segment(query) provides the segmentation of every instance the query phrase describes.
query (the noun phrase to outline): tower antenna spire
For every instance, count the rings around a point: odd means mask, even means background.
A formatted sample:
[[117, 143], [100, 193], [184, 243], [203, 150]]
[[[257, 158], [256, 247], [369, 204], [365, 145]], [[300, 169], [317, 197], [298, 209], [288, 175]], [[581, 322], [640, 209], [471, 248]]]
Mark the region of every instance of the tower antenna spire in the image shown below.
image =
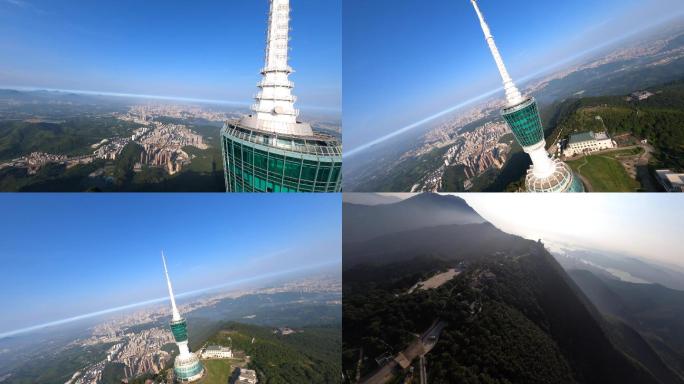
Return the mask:
[[165, 275], [171, 303], [173, 316], [173, 320], [177, 320], [181, 318], [180, 314], [177, 308], [173, 291], [167, 268], [166, 260], [162, 249], [161, 254]]
[[[310, 123], [298, 121], [299, 112], [295, 107], [296, 98], [292, 93], [294, 84], [288, 77], [294, 70], [288, 65], [291, 0], [269, 0], [268, 24], [266, 38], [264, 64], [261, 70], [262, 79], [256, 84], [259, 89], [250, 113], [239, 118], [225, 121], [221, 133], [221, 143], [226, 191], [235, 192], [339, 192], [341, 188], [342, 145], [340, 139], [313, 129]], [[303, 164], [310, 161], [316, 162], [316, 171], [299, 171], [306, 168]], [[242, 160], [242, 151], [253, 153], [253, 158]], [[270, 160], [266, 159], [268, 153], [278, 153], [270, 156]]]
[[260, 91], [255, 97], [256, 102], [252, 107], [259, 128], [268, 131], [280, 133], [291, 133], [312, 134], [310, 126], [298, 124], [297, 119], [299, 112], [294, 106], [296, 99], [292, 94], [293, 82], [287, 77], [294, 71], [288, 64], [289, 51], [290, 11], [290, 0], [270, 0], [270, 5], [266, 44], [264, 66], [261, 71], [263, 78], [258, 84]]
[[505, 65], [501, 55], [497, 47], [492, 34], [480, 10], [476, 0], [470, 0], [478, 16], [487, 43], [489, 47], [503, 81], [504, 89], [508, 105], [516, 105], [523, 102], [523, 97], [510, 76]]

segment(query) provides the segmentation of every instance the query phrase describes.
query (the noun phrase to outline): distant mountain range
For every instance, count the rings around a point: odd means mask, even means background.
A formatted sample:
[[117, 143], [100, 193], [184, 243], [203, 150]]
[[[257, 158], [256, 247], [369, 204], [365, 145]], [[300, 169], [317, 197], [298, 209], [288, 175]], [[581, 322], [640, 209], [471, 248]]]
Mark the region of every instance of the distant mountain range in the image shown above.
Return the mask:
[[[604, 293], [605, 301], [611, 310], [634, 313], [635, 308], [642, 308], [637, 321], [643, 321], [657, 308], [663, 316], [650, 322], [652, 328], [637, 327], [629, 321], [616, 321], [586, 292], [583, 284], [578, 285], [542, 244], [505, 233], [484, 220], [462, 199], [423, 193], [401, 202], [377, 207], [344, 204], [345, 228], [362, 225], [376, 236], [344, 232], [343, 370], [349, 382], [357, 382], [353, 377], [371, 375], [384, 365], [382, 356], [393, 356], [414, 342], [415, 338], [437, 320], [448, 322], [432, 351], [426, 355], [427, 383], [477, 382], [504, 383], [684, 383], [679, 366], [678, 349], [664, 336], [654, 337], [658, 322], [666, 317], [670, 332], [684, 334], [684, 323], [676, 323], [677, 317], [668, 317], [667, 303], [676, 302], [676, 291], [667, 291], [672, 299], [654, 300], [663, 290], [625, 291], [612, 287], [614, 294]], [[435, 289], [406, 292], [414, 284], [449, 268], [455, 268], [460, 274]], [[394, 370], [395, 379], [410, 375], [409, 371]], [[391, 222], [383, 231], [374, 230], [375, 226]], [[623, 295], [630, 296], [636, 301], [616, 300]], [[660, 340], [662, 345], [654, 348], [652, 340]]]
[[343, 202], [347, 203], [363, 205], [376, 205], [389, 204], [398, 202], [402, 200], [402, 198], [395, 196], [386, 194], [376, 193], [345, 193], [343, 196]]
[[0, 111], [2, 111], [2, 106], [8, 103], [13, 108], [17, 108], [18, 105], [25, 104], [50, 104], [55, 108], [61, 104], [70, 105], [105, 105], [116, 108], [124, 106], [131, 103], [135, 98], [116, 97], [104, 95], [79, 93], [73, 92], [40, 89], [30, 90], [4, 89], [0, 89]]
[[[658, 284], [640, 284], [624, 282], [610, 277], [594, 275], [591, 271], [574, 269], [569, 271], [569, 274], [595, 306], [615, 325], [617, 344], [626, 344], [625, 349], [630, 348], [631, 340], [637, 340], [639, 348], [631, 348], [641, 354], [651, 348], [658, 353], [638, 359], [643, 362], [650, 361], [649, 367], [662, 378], [662, 382], [679, 383], [684, 377], [684, 291], [670, 289]], [[669, 369], [674, 370], [677, 375], [672, 375]]]
[[462, 199], [455, 196], [444, 196], [436, 194], [421, 194], [393, 204], [385, 204], [372, 206], [355, 204], [345, 202], [343, 220], [344, 243], [349, 243], [367, 240], [383, 235], [427, 227], [455, 224], [483, 223], [485, 220]]
[[633, 257], [622, 257], [591, 250], [570, 250], [566, 249], [554, 255], [566, 270], [587, 270], [600, 277], [615, 279], [631, 282], [638, 282], [662, 285], [669, 288], [684, 291], [684, 272], [675, 268], [644, 261]]

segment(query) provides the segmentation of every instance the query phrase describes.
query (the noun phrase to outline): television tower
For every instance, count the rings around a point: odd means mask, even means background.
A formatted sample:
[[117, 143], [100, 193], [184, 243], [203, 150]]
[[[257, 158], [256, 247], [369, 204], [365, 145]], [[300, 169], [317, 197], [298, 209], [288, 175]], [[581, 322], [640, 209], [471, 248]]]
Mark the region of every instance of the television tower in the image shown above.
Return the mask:
[[204, 373], [204, 369], [196, 355], [190, 351], [188, 346], [187, 327], [185, 319], [180, 314], [176, 305], [171, 282], [168, 273], [165, 257], [162, 250], [161, 253], [165, 276], [172, 308], [172, 318], [170, 323], [170, 327], [179, 350], [179, 354], [174, 361], [174, 370], [177, 382], [192, 382], [201, 378]]
[[501, 76], [507, 103], [501, 113], [525, 152], [529, 155], [533, 164], [527, 172], [525, 183], [528, 192], [584, 192], [584, 186], [568, 165], [557, 159], [551, 159], [546, 149], [546, 144], [542, 125], [537, 106], [536, 100], [530, 96], [526, 97], [521, 94], [509, 74], [489, 28], [479, 8], [476, 0], [471, 0], [480, 22], [487, 43]]
[[288, 64], [290, 20], [290, 0], [270, 0], [264, 65], [261, 71], [262, 79], [256, 84], [260, 91], [254, 96], [255, 102], [251, 107], [253, 113], [235, 121], [226, 122], [221, 132], [226, 190], [230, 192], [341, 192], [341, 174], [342, 150], [340, 141], [335, 137], [314, 132], [310, 124], [298, 121], [299, 110], [294, 107], [296, 98], [292, 93], [294, 83], [288, 79], [293, 70]]

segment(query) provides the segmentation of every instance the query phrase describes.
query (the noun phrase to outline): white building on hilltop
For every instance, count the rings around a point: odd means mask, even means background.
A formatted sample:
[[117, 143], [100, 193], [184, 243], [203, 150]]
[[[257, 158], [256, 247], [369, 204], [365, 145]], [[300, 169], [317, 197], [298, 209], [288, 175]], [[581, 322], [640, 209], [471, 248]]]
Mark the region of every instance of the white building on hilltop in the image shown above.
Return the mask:
[[280, 328], [276, 329], [272, 332], [275, 334], [279, 335], [284, 336], [296, 333], [298, 332], [288, 327], [282, 327]]
[[643, 91], [638, 91], [634, 92], [630, 95], [632, 100], [635, 100], [642, 101], [647, 99], [654, 95], [653, 93], [647, 91], [641, 90]]
[[256, 371], [242, 368], [237, 368], [233, 376], [233, 379], [229, 382], [232, 384], [257, 384], [258, 382]]
[[216, 358], [221, 359], [232, 358], [233, 354], [231, 348], [215, 345], [210, 345], [205, 348], [202, 354], [202, 358]]
[[592, 131], [579, 133], [571, 134], [567, 145], [564, 151], [565, 156], [574, 156], [580, 154], [585, 154], [598, 151], [614, 148], [616, 147], [616, 143], [604, 132], [595, 133]]
[[660, 183], [667, 192], [684, 192], [684, 173], [676, 173], [668, 169], [664, 169], [662, 170], [656, 170], [657, 177]]

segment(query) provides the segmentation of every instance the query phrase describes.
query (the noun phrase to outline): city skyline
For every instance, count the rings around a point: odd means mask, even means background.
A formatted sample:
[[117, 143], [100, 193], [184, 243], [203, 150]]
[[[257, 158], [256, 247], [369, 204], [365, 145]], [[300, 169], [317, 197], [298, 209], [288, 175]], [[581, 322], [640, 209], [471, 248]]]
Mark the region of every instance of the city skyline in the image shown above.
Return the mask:
[[[335, 268], [341, 261], [341, 215], [338, 198], [333, 195], [310, 196], [284, 195], [264, 200], [255, 195], [237, 195], [228, 199], [220, 195], [178, 195], [170, 196], [98, 195], [76, 196], [18, 195], [6, 198], [0, 203], [7, 219], [2, 228], [8, 239], [0, 246], [6, 276], [0, 290], [0, 296], [9, 313], [0, 324], [0, 333], [4, 336], [15, 331], [65, 320], [72, 321], [168, 300], [159, 266], [159, 253], [162, 247], [170, 259], [169, 272], [184, 270], [174, 281], [178, 298], [225, 287], [235, 287], [256, 281], [263, 283], [289, 276]], [[57, 224], [43, 228], [35, 227], [38, 222]], [[285, 230], [281, 221], [272, 217], [288, 217]], [[38, 234], [42, 241], [30, 240]], [[316, 233], [316, 239], [310, 239], [311, 233]]]
[[[370, 3], [351, 0], [344, 3], [344, 64], [345, 157], [352, 156], [372, 146], [446, 116], [472, 104], [503, 93], [495, 66], [482, 39], [482, 34], [469, 1], [451, 2], [441, 0], [432, 2], [430, 8], [423, 8], [413, 0], [389, 6], [383, 1]], [[491, 25], [496, 25], [497, 42], [506, 60], [512, 76], [522, 85], [531, 78], [560, 69], [599, 50], [684, 15], [674, 0], [651, 0], [646, 3], [634, 1], [623, 2], [609, 1], [597, 3], [584, 0], [570, 3], [554, 3], [535, 1], [531, 4], [479, 2]], [[382, 24], [373, 23], [373, 17], [382, 8], [387, 15]], [[525, 19], [525, 28], [520, 28], [520, 19]]]
[[[118, 2], [114, 3], [77, 1], [61, 5], [42, 0], [0, 0], [0, 33], [13, 38], [0, 38], [0, 50], [6, 58], [0, 66], [0, 88], [59, 89], [102, 94], [148, 96], [194, 101], [244, 104], [249, 102], [259, 78], [254, 69], [263, 66], [264, 24], [268, 15], [268, 1], [227, 3], [212, 1], [195, 4], [154, 2], [136, 3]], [[293, 19], [292, 44], [292, 65], [303, 72], [293, 78], [301, 87], [298, 93], [303, 107], [339, 110], [341, 93], [341, 1], [320, 2], [312, 0], [298, 0], [302, 2]]]

